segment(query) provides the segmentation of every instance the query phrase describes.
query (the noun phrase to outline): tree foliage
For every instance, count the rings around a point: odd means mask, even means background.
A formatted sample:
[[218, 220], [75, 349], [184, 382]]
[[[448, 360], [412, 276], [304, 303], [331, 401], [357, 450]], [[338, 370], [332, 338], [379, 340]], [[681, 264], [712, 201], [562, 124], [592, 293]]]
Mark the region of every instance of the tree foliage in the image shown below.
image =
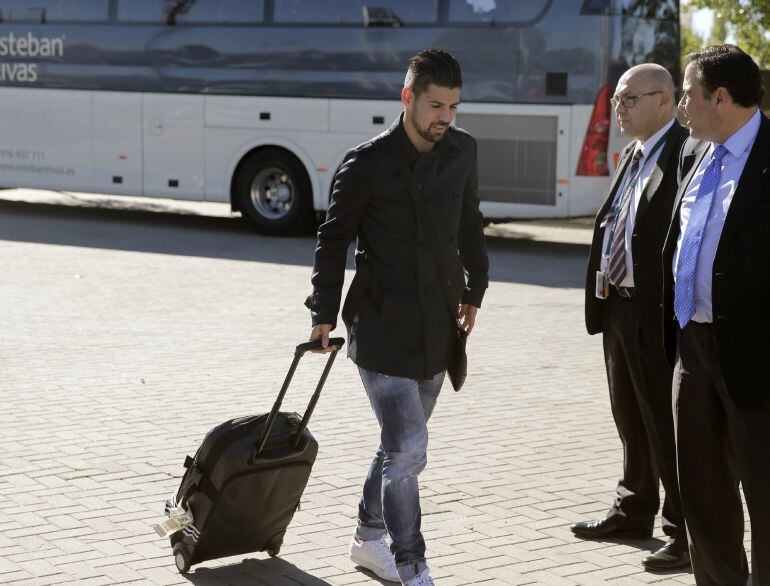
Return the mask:
[[680, 40], [681, 70], [683, 73], [685, 66], [685, 58], [687, 54], [700, 49], [704, 46], [704, 39], [693, 30], [691, 26], [691, 14], [693, 10], [692, 4], [683, 4], [681, 8], [680, 31]]
[[[715, 25], [712, 37], [719, 26], [726, 25], [738, 45], [755, 59], [761, 68], [766, 69], [770, 68], [770, 42], [766, 31], [770, 31], [770, 0], [693, 0], [692, 4], [699, 8], [708, 8], [714, 10]], [[724, 21], [720, 25], [719, 18]]]
[[718, 17], [715, 15], [710, 33], [707, 42], [708, 45], [721, 44], [725, 43], [729, 32], [728, 29], [728, 24], [726, 19], [722, 17]]

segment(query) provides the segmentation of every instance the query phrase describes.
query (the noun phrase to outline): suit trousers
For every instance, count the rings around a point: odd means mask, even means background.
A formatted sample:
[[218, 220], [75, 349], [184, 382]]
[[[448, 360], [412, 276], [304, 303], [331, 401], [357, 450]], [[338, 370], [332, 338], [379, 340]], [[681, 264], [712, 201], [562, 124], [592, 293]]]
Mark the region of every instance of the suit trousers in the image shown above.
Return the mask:
[[752, 564], [752, 586], [770, 586], [770, 467], [767, 460], [770, 447], [770, 406], [760, 410], [739, 409], [729, 396], [719, 365], [719, 357], [713, 325], [690, 321], [679, 334], [678, 353], [673, 382], [679, 481], [690, 544], [690, 551], [695, 578], [699, 586], [745, 586], [748, 574], [748, 566], [743, 542], [744, 530], [743, 506], [739, 489], [742, 485], [751, 522]]
[[642, 320], [634, 299], [622, 297], [612, 288], [603, 313], [603, 342], [612, 411], [624, 451], [624, 473], [617, 486], [615, 503], [608, 516], [621, 515], [641, 530], [651, 530], [660, 504], [659, 487], [661, 481], [666, 492], [662, 512], [663, 532], [675, 539], [685, 539], [684, 522], [676, 475], [675, 445], [671, 393], [671, 369], [666, 360], [662, 347], [662, 340], [653, 340], [642, 326]]

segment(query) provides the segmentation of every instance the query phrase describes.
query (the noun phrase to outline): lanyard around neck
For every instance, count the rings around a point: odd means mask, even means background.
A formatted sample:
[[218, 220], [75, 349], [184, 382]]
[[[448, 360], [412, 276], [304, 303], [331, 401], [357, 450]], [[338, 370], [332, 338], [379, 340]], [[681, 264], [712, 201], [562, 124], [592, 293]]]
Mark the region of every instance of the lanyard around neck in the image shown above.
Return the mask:
[[609, 256], [610, 249], [614, 233], [617, 228], [617, 222], [620, 212], [628, 199], [633, 194], [635, 186], [643, 170], [644, 166], [663, 145], [667, 137], [667, 131], [655, 144], [639, 163], [639, 167], [636, 173], [630, 179], [612, 207], [611, 218], [611, 224], [609, 227], [609, 237], [604, 252], [604, 256]]
[[636, 184], [642, 173], [644, 166], [663, 145], [666, 139], [666, 134], [658, 140], [652, 148], [640, 161], [639, 167], [634, 175], [628, 179], [627, 185], [614, 205], [616, 218], [628, 198], [630, 197], [634, 190]]

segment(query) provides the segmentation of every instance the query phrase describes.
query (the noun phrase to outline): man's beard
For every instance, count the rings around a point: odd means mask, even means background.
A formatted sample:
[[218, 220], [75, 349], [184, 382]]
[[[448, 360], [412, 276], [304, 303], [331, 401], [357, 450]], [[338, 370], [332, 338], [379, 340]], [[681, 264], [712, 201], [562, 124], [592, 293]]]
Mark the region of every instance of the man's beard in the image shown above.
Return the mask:
[[411, 117], [412, 123], [418, 134], [424, 139], [430, 142], [436, 143], [443, 139], [446, 134], [446, 131], [440, 134], [435, 134], [431, 129], [435, 127], [441, 127], [446, 128], [449, 124], [437, 124], [431, 123], [427, 128], [423, 128], [419, 125], [415, 111], [413, 111]]

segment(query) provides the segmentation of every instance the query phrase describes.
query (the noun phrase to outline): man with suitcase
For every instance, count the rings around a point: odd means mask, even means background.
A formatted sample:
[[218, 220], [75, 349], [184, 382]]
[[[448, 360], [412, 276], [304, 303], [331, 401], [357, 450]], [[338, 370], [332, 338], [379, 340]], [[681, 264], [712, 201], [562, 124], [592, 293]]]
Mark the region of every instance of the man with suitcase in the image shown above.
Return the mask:
[[[320, 340], [327, 351], [329, 333], [336, 326], [349, 243], [357, 237], [356, 272], [342, 311], [349, 335], [349, 355], [358, 366], [363, 384], [381, 429], [381, 441], [364, 484], [358, 512], [358, 526], [351, 542], [350, 560], [387, 580], [418, 586], [433, 584], [425, 558], [425, 545], [421, 532], [418, 475], [426, 466], [427, 425], [456, 345], [458, 324], [470, 334], [488, 282], [488, 263], [477, 191], [476, 142], [470, 135], [451, 126], [460, 98], [461, 74], [458, 62], [447, 52], [428, 48], [411, 59], [401, 96], [404, 112], [387, 131], [349, 151], [336, 177], [326, 220], [319, 229], [312, 280], [313, 292], [306, 302], [312, 316], [311, 340]], [[437, 275], [448, 275], [445, 283]], [[451, 315], [448, 306], [457, 308]]]

